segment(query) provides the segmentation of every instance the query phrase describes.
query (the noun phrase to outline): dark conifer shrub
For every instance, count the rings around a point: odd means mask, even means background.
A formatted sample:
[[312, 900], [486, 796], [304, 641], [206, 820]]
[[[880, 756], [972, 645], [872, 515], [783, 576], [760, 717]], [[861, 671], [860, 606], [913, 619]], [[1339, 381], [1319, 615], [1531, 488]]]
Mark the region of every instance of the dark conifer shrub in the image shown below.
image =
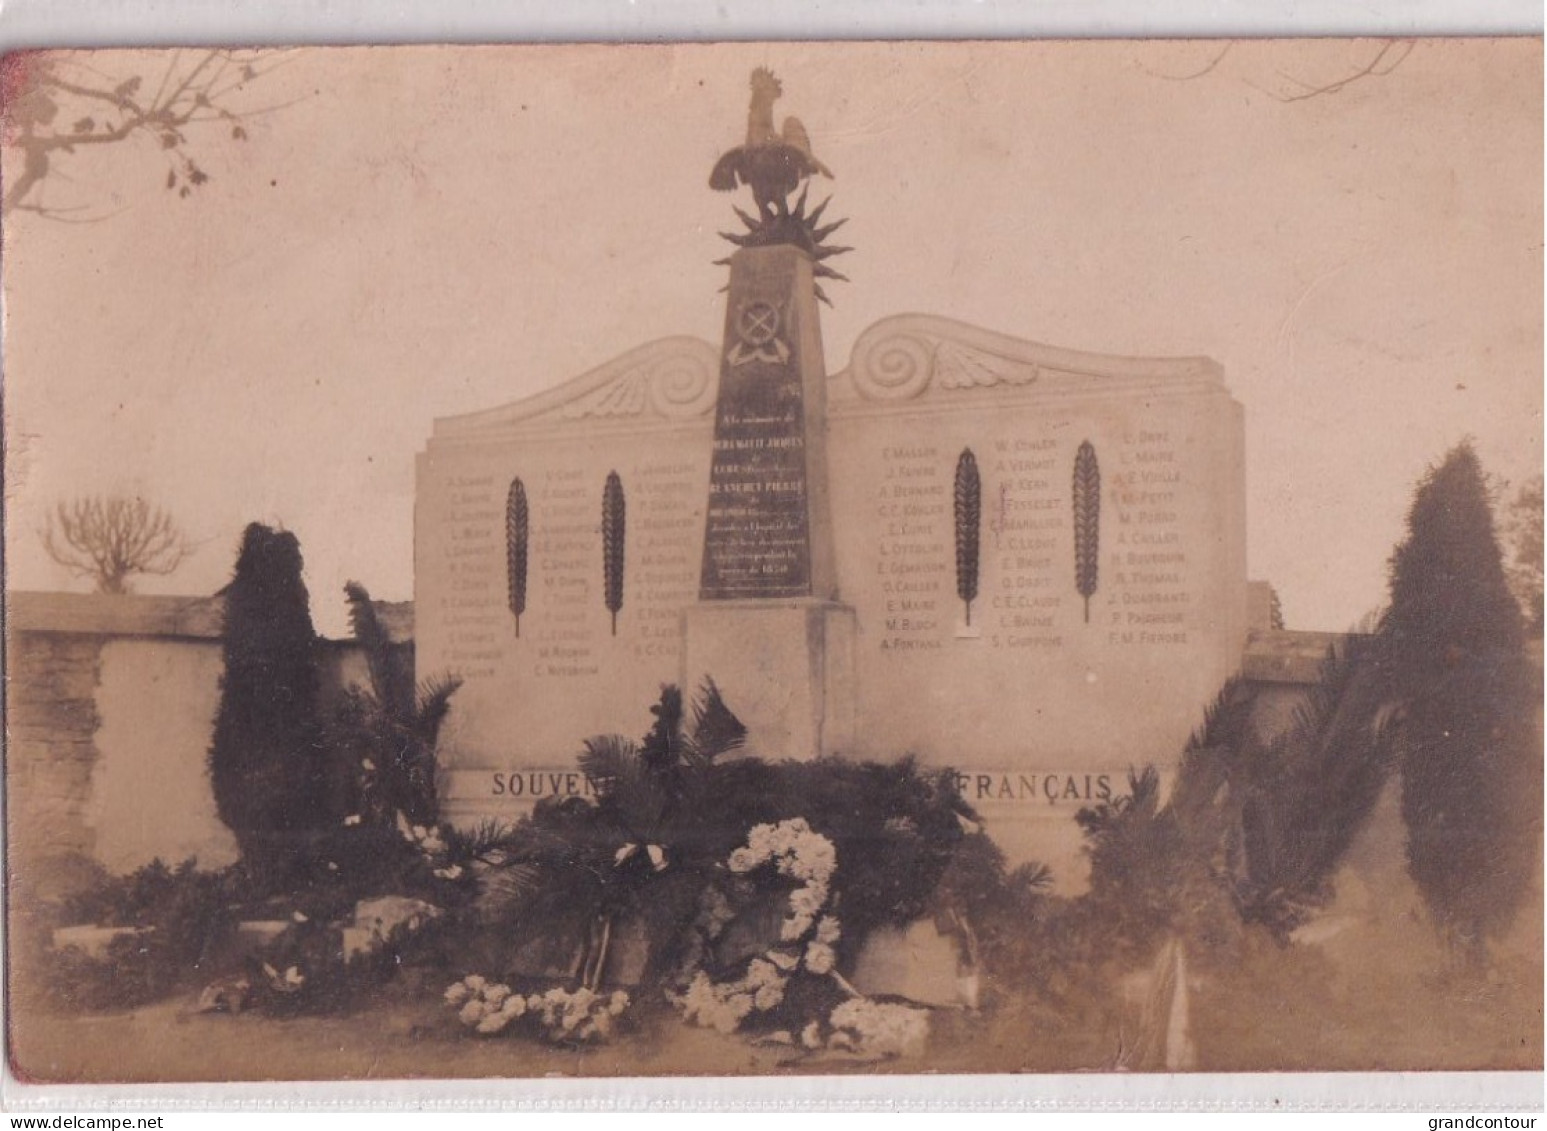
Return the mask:
[[1408, 521], [1408, 536], [1390, 559], [1391, 603], [1382, 625], [1393, 693], [1403, 705], [1402, 743], [1403, 813], [1408, 831], [1408, 865], [1442, 934], [1467, 958], [1481, 958], [1486, 940], [1503, 932], [1517, 912], [1535, 872], [1541, 816], [1538, 677], [1524, 656], [1521, 616], [1506, 581], [1483, 473], [1471, 445], [1464, 442], [1428, 473], [1417, 488]]
[[221, 696], [210, 752], [210, 771], [218, 815], [235, 835], [244, 861], [261, 877], [278, 881], [326, 817], [327, 762], [319, 723], [318, 641], [311, 621], [299, 547], [295, 535], [254, 523], [245, 530], [233, 580], [226, 590]]

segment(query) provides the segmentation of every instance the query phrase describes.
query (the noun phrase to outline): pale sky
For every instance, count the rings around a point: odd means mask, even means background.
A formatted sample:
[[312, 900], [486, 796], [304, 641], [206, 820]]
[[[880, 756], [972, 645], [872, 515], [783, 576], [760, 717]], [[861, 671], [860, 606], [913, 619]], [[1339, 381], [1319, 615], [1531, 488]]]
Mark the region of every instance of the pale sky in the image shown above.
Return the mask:
[[[731, 200], [706, 188], [714, 158], [743, 137], [748, 71], [767, 64], [785, 84], [776, 115], [799, 115], [835, 179], [829, 215], [850, 218], [823, 331], [829, 371], [843, 369], [856, 336], [877, 319], [906, 311], [946, 316], [1050, 345], [1115, 354], [1213, 356], [1246, 414], [1249, 573], [1278, 587], [1291, 628], [1343, 629], [1379, 603], [1414, 481], [1455, 442], [1473, 435], [1486, 468], [1517, 483], [1542, 467], [1542, 55], [1540, 41], [1421, 41], [1394, 70], [1309, 99], [1285, 99], [1358, 73], [1381, 47], [1365, 41], [1185, 43], [302, 49], [228, 101], [232, 109], [279, 107], [244, 119], [245, 142], [218, 125], [189, 137], [211, 180], [187, 200], [165, 190], [166, 159], [153, 143], [104, 146], [60, 160], [41, 197], [60, 217], [13, 213], [4, 228], [7, 581], [12, 588], [87, 588], [44, 556], [36, 531], [53, 500], [91, 491], [134, 490], [172, 510], [201, 548], [172, 578], [142, 580], [139, 591], [208, 594], [228, 581], [241, 528], [252, 520], [284, 525], [300, 537], [318, 626], [343, 631], [342, 582], [357, 578], [383, 599], [411, 597], [414, 461], [436, 417], [484, 409], [550, 388], [644, 342], [679, 333], [717, 340]], [[81, 55], [82, 76], [161, 75], [165, 55]]]

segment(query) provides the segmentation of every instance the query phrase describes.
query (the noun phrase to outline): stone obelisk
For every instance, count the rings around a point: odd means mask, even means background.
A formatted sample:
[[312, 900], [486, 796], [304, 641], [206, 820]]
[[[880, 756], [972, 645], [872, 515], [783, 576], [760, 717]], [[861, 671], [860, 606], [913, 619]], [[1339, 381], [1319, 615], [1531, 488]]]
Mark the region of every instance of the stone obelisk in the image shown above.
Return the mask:
[[825, 371], [818, 312], [819, 277], [840, 277], [821, 261], [843, 250], [822, 243], [838, 224], [818, 227], [822, 208], [806, 213], [804, 181], [827, 170], [811, 154], [803, 127], [790, 118], [779, 135], [772, 128], [772, 104], [781, 91], [772, 75], [761, 69], [753, 73], [747, 143], [720, 158], [710, 182], [715, 189], [751, 186], [759, 210], [756, 216], [737, 210], [749, 231], [726, 237], [739, 247], [728, 261], [730, 272], [708, 497], [699, 602], [685, 613], [684, 683], [692, 689], [711, 677], [748, 730], [748, 750], [765, 758], [806, 758], [844, 752], [853, 737], [854, 610], [838, 602], [827, 481]]

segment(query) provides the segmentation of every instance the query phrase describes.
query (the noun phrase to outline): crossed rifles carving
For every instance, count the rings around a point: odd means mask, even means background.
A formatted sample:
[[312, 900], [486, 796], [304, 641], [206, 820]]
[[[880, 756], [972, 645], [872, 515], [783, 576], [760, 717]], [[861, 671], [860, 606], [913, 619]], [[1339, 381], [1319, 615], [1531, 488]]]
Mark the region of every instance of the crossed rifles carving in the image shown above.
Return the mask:
[[765, 301], [754, 300], [740, 304], [735, 321], [735, 329], [738, 339], [726, 356], [733, 367], [757, 360], [782, 364], [789, 358], [789, 349], [779, 335], [782, 318], [779, 308]]

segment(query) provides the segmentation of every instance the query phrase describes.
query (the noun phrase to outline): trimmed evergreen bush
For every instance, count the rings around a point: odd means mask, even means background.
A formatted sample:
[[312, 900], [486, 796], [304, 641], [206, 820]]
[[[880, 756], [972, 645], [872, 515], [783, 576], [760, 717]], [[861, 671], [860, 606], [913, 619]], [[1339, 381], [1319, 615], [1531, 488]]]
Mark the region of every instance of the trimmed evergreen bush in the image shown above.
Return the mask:
[[1522, 617], [1507, 584], [1482, 468], [1469, 442], [1454, 448], [1418, 485], [1408, 519], [1408, 535], [1390, 560], [1391, 602], [1383, 622], [1392, 691], [1402, 704], [1402, 810], [1408, 833], [1409, 868], [1443, 937], [1467, 960], [1481, 961], [1486, 943], [1510, 925], [1536, 873], [1541, 818], [1540, 681], [1525, 656]]
[[308, 850], [308, 842], [329, 818], [329, 763], [319, 716], [318, 639], [313, 629], [296, 536], [255, 523], [245, 529], [232, 583], [227, 587], [223, 644], [224, 674], [208, 763], [219, 817], [234, 833], [244, 862], [263, 883], [278, 883]]

